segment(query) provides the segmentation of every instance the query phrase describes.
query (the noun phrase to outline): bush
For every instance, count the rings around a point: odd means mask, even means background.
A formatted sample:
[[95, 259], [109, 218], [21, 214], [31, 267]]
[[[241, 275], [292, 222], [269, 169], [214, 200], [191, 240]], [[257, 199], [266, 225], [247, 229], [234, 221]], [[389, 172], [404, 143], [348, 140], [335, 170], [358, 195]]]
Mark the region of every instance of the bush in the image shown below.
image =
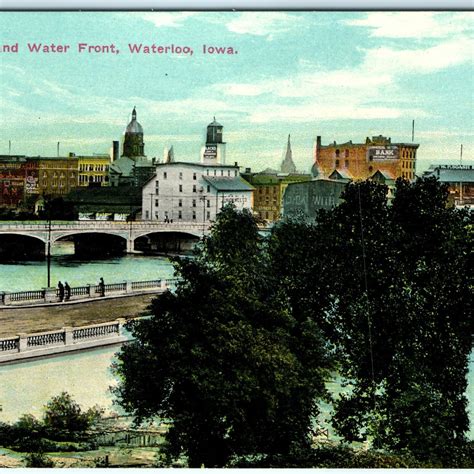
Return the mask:
[[57, 396], [52, 398], [45, 407], [43, 422], [49, 436], [53, 439], [76, 439], [82, 435], [100, 420], [103, 411], [95, 407], [83, 412], [78, 404], [71, 397], [66, 391]]
[[26, 458], [26, 467], [31, 468], [51, 468], [55, 467], [54, 462], [47, 456], [42, 452], [35, 453], [30, 453]]

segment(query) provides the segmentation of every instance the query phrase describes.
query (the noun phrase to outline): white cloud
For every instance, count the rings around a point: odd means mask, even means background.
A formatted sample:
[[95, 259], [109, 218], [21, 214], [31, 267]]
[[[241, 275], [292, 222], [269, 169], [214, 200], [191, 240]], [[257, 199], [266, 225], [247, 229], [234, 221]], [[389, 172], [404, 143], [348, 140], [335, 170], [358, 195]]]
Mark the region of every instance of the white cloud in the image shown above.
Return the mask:
[[365, 18], [352, 20], [342, 22], [348, 25], [368, 28], [371, 32], [371, 36], [375, 37], [394, 38], [436, 38], [447, 37], [459, 34], [465, 31], [472, 29], [473, 14], [469, 12], [457, 13], [421, 12], [370, 12]]
[[161, 28], [178, 28], [183, 26], [184, 21], [197, 14], [198, 13], [192, 12], [151, 12], [149, 13], [139, 14], [140, 17], [146, 21], [153, 23], [156, 27]]
[[286, 32], [302, 22], [302, 18], [297, 16], [282, 12], [243, 12], [225, 24], [229, 31], [240, 34], [246, 34], [260, 36], [267, 36], [271, 37], [276, 34]]

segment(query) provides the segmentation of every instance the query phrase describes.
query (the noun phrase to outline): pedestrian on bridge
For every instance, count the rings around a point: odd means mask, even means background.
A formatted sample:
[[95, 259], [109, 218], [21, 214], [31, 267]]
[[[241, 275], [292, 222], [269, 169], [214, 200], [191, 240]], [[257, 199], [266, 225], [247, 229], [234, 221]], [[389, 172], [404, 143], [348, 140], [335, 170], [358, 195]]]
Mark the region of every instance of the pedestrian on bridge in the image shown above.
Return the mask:
[[60, 280], [58, 283], [58, 294], [59, 300], [61, 303], [64, 299], [65, 291], [64, 286]]
[[64, 287], [65, 295], [65, 299], [67, 302], [70, 298], [71, 294], [71, 289], [67, 281], [66, 280]]
[[101, 297], [105, 296], [105, 285], [103, 277], [101, 277], [99, 283], [99, 292]]

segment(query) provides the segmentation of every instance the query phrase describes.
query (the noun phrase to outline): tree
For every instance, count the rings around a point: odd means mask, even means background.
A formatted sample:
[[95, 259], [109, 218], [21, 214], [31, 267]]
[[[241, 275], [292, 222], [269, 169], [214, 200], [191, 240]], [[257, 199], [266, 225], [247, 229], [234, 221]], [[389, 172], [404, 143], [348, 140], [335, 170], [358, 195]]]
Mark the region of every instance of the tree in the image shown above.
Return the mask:
[[271, 274], [267, 249], [249, 212], [237, 212], [233, 207], [225, 207], [219, 214], [209, 237], [205, 238], [193, 259], [175, 259], [175, 271], [181, 279], [175, 294], [169, 292], [154, 301], [152, 307], [153, 318], [130, 324], [136, 341], [122, 347], [115, 370], [122, 380], [116, 392], [120, 403], [138, 421], [155, 416], [169, 421], [170, 427], [166, 435], [166, 450], [169, 460], [185, 454], [191, 467], [201, 466], [214, 467], [223, 466], [233, 457], [256, 453], [283, 454], [308, 447], [313, 419], [317, 412], [317, 399], [326, 395], [324, 380], [331, 365], [317, 328], [310, 319], [295, 319], [284, 291]]
[[339, 401], [334, 422], [340, 433], [348, 440], [362, 439], [370, 434], [375, 445], [399, 451], [408, 450], [420, 459], [453, 459], [453, 452], [464, 445], [468, 423], [466, 398], [468, 359], [472, 346], [472, 259], [472, 235], [468, 231], [473, 219], [467, 213], [446, 207], [447, 189], [434, 179], [419, 179], [413, 185], [403, 180], [397, 180], [395, 197], [391, 206], [387, 205], [384, 188], [368, 182], [350, 184], [343, 195], [344, 202], [331, 213], [322, 215], [317, 224], [332, 237], [332, 245], [325, 254], [334, 266], [332, 284], [335, 289], [334, 309], [332, 316], [340, 349], [341, 371], [353, 385], [353, 392]]
[[68, 439], [83, 434], [99, 420], [104, 410], [93, 407], [84, 412], [79, 405], [67, 392], [63, 392], [59, 395], [54, 397], [46, 404], [43, 417], [43, 423], [45, 428], [53, 439]]

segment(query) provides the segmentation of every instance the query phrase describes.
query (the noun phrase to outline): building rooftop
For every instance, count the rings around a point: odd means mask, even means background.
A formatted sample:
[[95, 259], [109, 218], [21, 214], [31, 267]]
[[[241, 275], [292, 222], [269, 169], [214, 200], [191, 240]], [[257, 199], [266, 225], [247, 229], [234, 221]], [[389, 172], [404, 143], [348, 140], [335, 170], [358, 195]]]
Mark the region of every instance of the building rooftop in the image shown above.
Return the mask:
[[219, 177], [213, 177], [203, 176], [203, 179], [211, 185], [218, 191], [251, 191], [255, 188], [249, 184], [249, 183], [239, 176], [231, 178]]
[[430, 176], [434, 176], [438, 178], [440, 182], [447, 182], [445, 183], [454, 182], [474, 182], [474, 165], [440, 165], [438, 166], [431, 166], [430, 169], [423, 174], [424, 177]]

